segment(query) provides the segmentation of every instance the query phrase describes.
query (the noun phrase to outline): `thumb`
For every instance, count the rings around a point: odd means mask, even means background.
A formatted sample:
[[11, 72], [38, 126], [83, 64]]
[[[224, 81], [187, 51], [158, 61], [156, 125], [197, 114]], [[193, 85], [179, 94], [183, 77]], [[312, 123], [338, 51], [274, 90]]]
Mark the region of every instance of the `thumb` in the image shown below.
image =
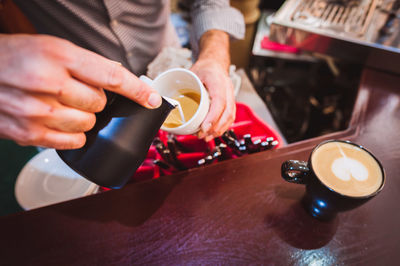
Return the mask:
[[158, 92], [142, 81], [136, 76], [125, 68], [119, 63], [105, 58], [97, 54], [82, 48], [76, 47], [81, 57], [78, 62], [68, 65], [68, 70], [70, 71], [71, 75], [88, 84], [96, 87], [100, 87], [126, 97], [134, 101], [143, 106], [151, 109], [159, 107], [162, 103], [162, 99]]

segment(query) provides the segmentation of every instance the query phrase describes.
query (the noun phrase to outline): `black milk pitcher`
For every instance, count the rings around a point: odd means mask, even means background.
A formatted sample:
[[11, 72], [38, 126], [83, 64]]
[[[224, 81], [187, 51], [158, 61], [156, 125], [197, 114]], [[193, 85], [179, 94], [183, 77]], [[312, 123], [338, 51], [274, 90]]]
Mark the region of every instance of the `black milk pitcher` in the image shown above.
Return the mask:
[[163, 98], [161, 107], [154, 109], [148, 109], [120, 95], [116, 95], [111, 104], [107, 105], [105, 109], [96, 115], [97, 120], [94, 128], [86, 133], [87, 141], [83, 148], [72, 150], [57, 150], [57, 152], [64, 162], [81, 175], [91, 181], [101, 186], [111, 188], [121, 188], [126, 184], [145, 159], [151, 144], [158, 131], [170, 112], [175, 107]]

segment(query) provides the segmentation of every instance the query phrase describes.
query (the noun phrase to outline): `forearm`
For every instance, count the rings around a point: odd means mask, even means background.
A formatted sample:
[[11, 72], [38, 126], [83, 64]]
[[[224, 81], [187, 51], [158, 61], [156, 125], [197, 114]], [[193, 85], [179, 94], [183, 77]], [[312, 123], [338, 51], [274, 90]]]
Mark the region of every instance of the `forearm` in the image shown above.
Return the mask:
[[229, 41], [229, 35], [225, 32], [218, 30], [210, 30], [205, 32], [200, 39], [199, 46], [199, 52], [198, 61], [212, 61], [216, 63], [221, 65], [222, 68], [228, 72], [230, 64]]

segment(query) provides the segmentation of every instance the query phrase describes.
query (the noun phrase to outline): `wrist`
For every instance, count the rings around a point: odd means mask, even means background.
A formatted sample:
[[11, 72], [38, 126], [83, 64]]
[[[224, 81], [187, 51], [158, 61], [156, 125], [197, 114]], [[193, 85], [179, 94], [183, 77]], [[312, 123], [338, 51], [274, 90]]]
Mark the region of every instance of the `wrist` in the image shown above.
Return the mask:
[[229, 35], [225, 32], [218, 30], [209, 30], [203, 34], [200, 40], [200, 50], [197, 62], [201, 62], [212, 65], [217, 64], [228, 73], [230, 64], [229, 43]]

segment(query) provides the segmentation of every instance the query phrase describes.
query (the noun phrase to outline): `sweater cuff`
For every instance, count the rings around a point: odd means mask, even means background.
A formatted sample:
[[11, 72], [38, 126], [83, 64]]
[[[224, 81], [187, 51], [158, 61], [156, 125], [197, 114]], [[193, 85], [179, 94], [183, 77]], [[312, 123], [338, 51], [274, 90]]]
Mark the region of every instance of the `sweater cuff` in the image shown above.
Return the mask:
[[223, 31], [229, 34], [232, 39], [243, 39], [245, 34], [245, 27], [243, 15], [236, 9], [232, 7], [228, 7], [212, 10], [202, 10], [193, 12], [192, 15], [193, 20], [192, 23], [192, 32], [194, 39], [198, 42], [203, 34], [207, 31], [214, 29]]

